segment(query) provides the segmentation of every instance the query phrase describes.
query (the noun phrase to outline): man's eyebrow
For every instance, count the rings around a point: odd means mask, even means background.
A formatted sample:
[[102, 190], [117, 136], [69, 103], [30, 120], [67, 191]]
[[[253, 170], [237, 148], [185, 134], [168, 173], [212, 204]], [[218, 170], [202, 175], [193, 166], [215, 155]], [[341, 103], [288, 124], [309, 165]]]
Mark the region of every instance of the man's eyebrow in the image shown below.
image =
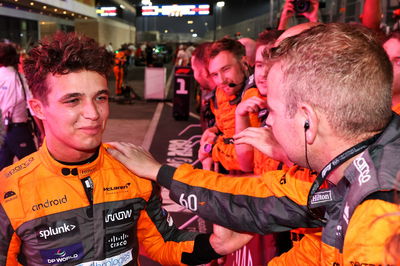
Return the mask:
[[109, 95], [110, 94], [109, 90], [102, 90], [98, 91], [96, 95], [99, 95], [104, 94]]
[[69, 93], [65, 95], [60, 98], [60, 101], [69, 100], [67, 99], [73, 98], [80, 97], [84, 94], [80, 93]]

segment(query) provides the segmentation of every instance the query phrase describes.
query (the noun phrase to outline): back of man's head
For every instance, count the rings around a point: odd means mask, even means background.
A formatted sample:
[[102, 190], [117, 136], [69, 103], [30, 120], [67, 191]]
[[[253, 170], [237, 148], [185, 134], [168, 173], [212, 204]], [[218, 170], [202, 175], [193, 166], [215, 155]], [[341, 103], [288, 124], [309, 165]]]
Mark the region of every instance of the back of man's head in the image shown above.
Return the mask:
[[268, 45], [269, 46], [273, 46], [277, 39], [282, 35], [284, 31], [283, 30], [279, 30], [273, 29], [271, 30], [266, 30], [260, 33], [259, 33], [256, 43], [257, 48], [260, 46]]
[[280, 62], [284, 77], [283, 86], [286, 99], [286, 105], [288, 116], [293, 116], [297, 109], [298, 103], [302, 102], [310, 104], [326, 116], [331, 127], [339, 137], [351, 139], [372, 132], [382, 130], [387, 124], [391, 116], [391, 97], [392, 67], [385, 52], [371, 31], [361, 26], [350, 25], [342, 23], [334, 23], [315, 26], [297, 35], [284, 39], [278, 47], [273, 49], [272, 56]]
[[0, 66], [4, 66], [6, 67], [11, 66], [16, 68], [18, 65], [19, 61], [19, 57], [16, 49], [14, 44], [9, 42], [0, 42]]
[[110, 73], [113, 65], [113, 54], [108, 52], [104, 47], [100, 47], [96, 41], [92, 39], [76, 33], [70, 33], [58, 32], [51, 38], [42, 40], [38, 46], [30, 50], [28, 58], [24, 60], [24, 70], [28, 83], [30, 89], [34, 97], [39, 99], [45, 104], [47, 104], [47, 96], [49, 89], [46, 83], [46, 79], [48, 75], [62, 75], [83, 70], [92, 71], [96, 72], [105, 77]]
[[256, 41], [250, 38], [241, 38], [238, 40], [244, 47], [245, 45], [245, 50], [247, 61], [251, 66], [254, 66], [255, 57], [256, 49]]
[[213, 43], [210, 48], [208, 59], [211, 59], [217, 56], [220, 52], [227, 51], [233, 54], [234, 57], [239, 61], [246, 55], [246, 51], [245, 48], [239, 41], [228, 38], [223, 38]]
[[192, 54], [193, 57], [195, 57], [193, 60], [202, 65], [206, 66], [208, 59], [207, 57], [209, 53], [209, 50], [212, 44], [212, 42], [203, 42], [196, 47]]

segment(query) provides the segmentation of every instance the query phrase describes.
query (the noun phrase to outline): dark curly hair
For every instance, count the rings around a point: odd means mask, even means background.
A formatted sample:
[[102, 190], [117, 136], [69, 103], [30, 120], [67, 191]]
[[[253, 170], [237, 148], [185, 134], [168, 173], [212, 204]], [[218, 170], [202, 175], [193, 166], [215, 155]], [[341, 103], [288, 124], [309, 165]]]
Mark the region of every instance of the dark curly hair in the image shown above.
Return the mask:
[[11, 66], [15, 68], [17, 68], [19, 61], [19, 56], [16, 49], [14, 44], [9, 42], [0, 42], [0, 66], [4, 66], [6, 67]]
[[114, 63], [112, 53], [107, 52], [104, 46], [100, 46], [95, 40], [76, 33], [71, 33], [57, 32], [52, 38], [48, 38], [41, 41], [38, 46], [30, 50], [27, 57], [24, 61], [24, 71], [31, 91], [34, 97], [39, 99], [45, 104], [47, 104], [47, 96], [49, 89], [46, 83], [46, 79], [49, 74], [53, 75], [58, 74], [64, 75], [72, 72], [76, 72], [82, 70], [95, 71], [106, 78], [110, 72]]

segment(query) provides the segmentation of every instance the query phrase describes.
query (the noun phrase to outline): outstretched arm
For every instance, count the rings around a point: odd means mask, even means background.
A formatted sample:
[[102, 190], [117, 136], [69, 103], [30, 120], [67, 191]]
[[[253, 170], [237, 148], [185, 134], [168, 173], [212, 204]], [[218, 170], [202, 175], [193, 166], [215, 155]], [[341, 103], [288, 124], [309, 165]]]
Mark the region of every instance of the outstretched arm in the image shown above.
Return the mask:
[[263, 127], [250, 127], [240, 132], [234, 136], [235, 141], [235, 145], [243, 144], [247, 144], [252, 146], [260, 151], [269, 157], [273, 159], [284, 163], [289, 166], [293, 165], [282, 148], [276, 141], [272, 133], [269, 128]]
[[[249, 114], [252, 113], [258, 113], [262, 109], [266, 107], [265, 101], [259, 97], [254, 96], [241, 102], [237, 107], [235, 113], [235, 133], [237, 134], [241, 132], [247, 128], [251, 126]], [[235, 143], [235, 148], [239, 164], [242, 171], [247, 172], [252, 172], [254, 168], [254, 151], [253, 146], [243, 143], [239, 144]]]

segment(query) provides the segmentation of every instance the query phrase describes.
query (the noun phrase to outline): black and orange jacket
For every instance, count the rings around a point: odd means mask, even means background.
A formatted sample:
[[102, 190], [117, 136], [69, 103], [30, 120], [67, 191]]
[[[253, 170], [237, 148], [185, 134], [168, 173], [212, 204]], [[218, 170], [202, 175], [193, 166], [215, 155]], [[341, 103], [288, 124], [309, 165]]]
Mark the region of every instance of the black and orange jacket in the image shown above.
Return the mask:
[[[193, 211], [213, 222], [235, 230], [264, 234], [283, 231], [300, 227], [307, 228], [324, 227], [320, 243], [316, 234], [316, 240], [302, 242], [310, 247], [301, 249], [308, 251], [312, 261], [319, 261], [318, 265], [383, 265], [385, 260], [385, 241], [396, 232], [399, 216], [394, 214], [400, 209], [397, 200], [400, 192], [396, 182], [396, 177], [400, 171], [398, 160], [400, 156], [400, 116], [394, 114], [392, 120], [376, 142], [370, 146], [349, 165], [339, 183], [320, 190], [314, 196], [311, 202], [311, 207], [326, 207], [325, 216], [327, 223], [313, 218], [308, 211], [307, 204], [308, 194], [312, 184], [308, 170], [295, 166], [286, 171], [277, 171], [267, 172], [261, 178], [229, 177], [214, 172], [195, 169], [189, 165], [182, 165], [176, 169], [169, 166], [163, 166], [158, 173], [158, 182], [170, 190], [170, 197], [177, 202], [192, 199]], [[294, 259], [289, 265], [300, 265]]]
[[137, 177], [107, 153], [104, 146], [100, 147], [98, 156], [93, 162], [83, 165], [64, 165], [53, 159], [44, 143], [39, 151], [30, 155], [13, 165], [4, 169], [1, 173], [0, 182], [0, 265], [59, 265], [63, 264], [86, 265], [138, 265], [139, 246], [143, 247], [149, 256], [164, 265], [191, 264], [202, 263], [212, 259], [197, 252], [196, 246], [201, 246], [203, 250], [209, 248], [208, 235], [181, 231], [176, 228], [167, 212], [162, 209], [158, 186], [151, 182]]
[[[248, 97], [250, 89], [252, 85], [252, 78], [250, 78], [246, 81], [246, 85], [240, 95], [227, 96], [223, 90], [219, 88], [216, 89], [215, 94], [215, 101], [211, 103], [211, 109], [215, 116], [216, 125], [221, 133], [218, 137], [213, 147], [212, 153], [212, 157], [215, 162], [220, 162], [226, 170], [240, 170], [240, 166], [237, 157], [236, 151], [233, 142], [226, 141], [232, 138], [235, 133], [235, 113], [237, 105], [239, 104], [243, 97]], [[253, 126], [257, 126], [257, 116], [253, 116], [251, 122]]]

